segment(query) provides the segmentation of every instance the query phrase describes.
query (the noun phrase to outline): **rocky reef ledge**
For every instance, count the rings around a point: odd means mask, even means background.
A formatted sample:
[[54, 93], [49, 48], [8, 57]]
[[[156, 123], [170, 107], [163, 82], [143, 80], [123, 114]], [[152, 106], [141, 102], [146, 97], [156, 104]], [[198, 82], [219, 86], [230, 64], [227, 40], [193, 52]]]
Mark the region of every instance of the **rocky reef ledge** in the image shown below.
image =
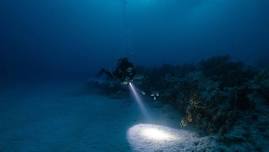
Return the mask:
[[[174, 65], [164, 65], [160, 67], [150, 68], [140, 66], [136, 66], [137, 73], [133, 82], [140, 90], [141, 94], [152, 98], [152, 102], [161, 102], [165, 104], [171, 105], [185, 117], [178, 121], [178, 126], [182, 128], [189, 128], [194, 129], [202, 136], [216, 136], [219, 143], [224, 145], [219, 151], [225, 151], [226, 147], [232, 147], [239, 151], [269, 151], [269, 97], [269, 73], [268, 69], [261, 69], [248, 66], [240, 62], [232, 60], [229, 56], [218, 56], [203, 60], [196, 64]], [[109, 96], [119, 97], [128, 95], [128, 89], [115, 81], [103, 79], [102, 81], [90, 81], [90, 85], [98, 88], [99, 92]]]

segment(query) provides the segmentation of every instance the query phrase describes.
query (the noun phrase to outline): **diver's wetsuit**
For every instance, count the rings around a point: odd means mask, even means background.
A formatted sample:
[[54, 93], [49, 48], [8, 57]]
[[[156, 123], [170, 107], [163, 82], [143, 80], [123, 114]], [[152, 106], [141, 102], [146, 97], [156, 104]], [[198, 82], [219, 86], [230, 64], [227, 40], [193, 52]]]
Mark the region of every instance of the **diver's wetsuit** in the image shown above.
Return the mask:
[[118, 79], [121, 81], [128, 81], [132, 80], [136, 73], [135, 70], [134, 65], [130, 62], [129, 62], [127, 58], [122, 58], [118, 60], [117, 68], [114, 70], [113, 75]]
[[135, 75], [136, 74], [134, 65], [130, 62], [129, 62], [128, 58], [120, 58], [118, 61], [116, 69], [112, 72], [103, 68], [98, 74], [98, 76], [100, 76], [104, 74], [110, 79], [113, 79], [118, 80], [122, 82], [128, 82], [132, 80]]

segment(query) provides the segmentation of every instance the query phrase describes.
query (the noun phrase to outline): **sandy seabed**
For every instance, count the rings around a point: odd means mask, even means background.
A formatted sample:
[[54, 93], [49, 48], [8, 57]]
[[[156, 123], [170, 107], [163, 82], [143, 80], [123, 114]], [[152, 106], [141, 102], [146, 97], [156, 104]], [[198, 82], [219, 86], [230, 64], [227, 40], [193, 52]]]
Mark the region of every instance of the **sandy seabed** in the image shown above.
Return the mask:
[[[94, 94], [88, 94], [80, 93], [81, 86], [77, 84], [60, 84], [51, 83], [47, 84], [30, 85], [28, 84], [11, 86], [0, 93], [0, 152], [25, 152], [72, 151], [87, 152], [91, 151], [104, 152], [115, 151], [119, 152], [132, 151], [132, 148], [128, 142], [126, 135], [129, 128], [137, 124], [145, 121], [136, 104], [132, 99], [112, 99]], [[155, 113], [156, 122], [168, 123], [168, 121], [163, 120], [161, 111]], [[154, 107], [151, 111], [154, 113]], [[159, 121], [156, 119], [162, 119]]]
[[[121, 99], [113, 99], [92, 93], [85, 94], [85, 90], [81, 87], [81, 83], [70, 83], [66, 84], [62, 83], [48, 83], [31, 85], [27, 84], [14, 85], [0, 91], [0, 152], [59, 152], [127, 152], [131, 151], [140, 152], [160, 151], [164, 152], [177, 151], [215, 151], [223, 146], [216, 143], [214, 137], [200, 137], [193, 132], [189, 132], [185, 130], [179, 129], [179, 125], [180, 115], [175, 114], [169, 107], [166, 107], [146, 104], [146, 107], [153, 119], [149, 122], [145, 120], [137, 104], [131, 98]], [[166, 130], [171, 131], [180, 137], [184, 138], [179, 141], [173, 142], [173, 141], [168, 144], [158, 144], [147, 140], [137, 134], [142, 125], [157, 125], [162, 127]], [[235, 149], [234, 148], [225, 147], [221, 148], [230, 151]], [[242, 149], [240, 145], [236, 145], [236, 149]]]

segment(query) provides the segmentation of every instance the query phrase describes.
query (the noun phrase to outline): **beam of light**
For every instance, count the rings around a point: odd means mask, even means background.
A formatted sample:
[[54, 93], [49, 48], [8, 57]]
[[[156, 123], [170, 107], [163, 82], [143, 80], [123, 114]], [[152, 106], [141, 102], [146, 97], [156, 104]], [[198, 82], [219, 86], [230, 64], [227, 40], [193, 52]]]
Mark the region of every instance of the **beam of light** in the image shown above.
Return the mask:
[[144, 117], [148, 120], [150, 120], [150, 115], [149, 115], [147, 110], [146, 109], [144, 103], [143, 105], [143, 101], [141, 97], [138, 93], [137, 90], [134, 85], [130, 82], [129, 83], [129, 88], [132, 94], [140, 109]]
[[164, 126], [152, 124], [138, 124], [128, 129], [127, 134], [127, 139], [131, 147], [134, 151], [146, 152], [165, 151], [184, 151], [185, 148], [192, 145], [196, 142], [200, 140], [197, 134], [184, 130], [180, 129], [176, 129]]

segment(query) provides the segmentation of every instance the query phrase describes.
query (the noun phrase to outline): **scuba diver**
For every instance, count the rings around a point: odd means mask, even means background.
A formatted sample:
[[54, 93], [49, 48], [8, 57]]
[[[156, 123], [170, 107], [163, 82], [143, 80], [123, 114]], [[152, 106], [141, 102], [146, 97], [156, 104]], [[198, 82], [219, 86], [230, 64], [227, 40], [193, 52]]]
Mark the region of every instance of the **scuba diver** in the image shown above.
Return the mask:
[[102, 68], [98, 74], [98, 76], [105, 75], [110, 79], [113, 80], [119, 80], [122, 84], [127, 85], [128, 85], [129, 82], [131, 82], [136, 74], [135, 68], [133, 64], [128, 60], [129, 59], [125, 57], [123, 58], [118, 59], [116, 68], [115, 69], [113, 72], [110, 72], [110, 71], [103, 68], [103, 70]]

